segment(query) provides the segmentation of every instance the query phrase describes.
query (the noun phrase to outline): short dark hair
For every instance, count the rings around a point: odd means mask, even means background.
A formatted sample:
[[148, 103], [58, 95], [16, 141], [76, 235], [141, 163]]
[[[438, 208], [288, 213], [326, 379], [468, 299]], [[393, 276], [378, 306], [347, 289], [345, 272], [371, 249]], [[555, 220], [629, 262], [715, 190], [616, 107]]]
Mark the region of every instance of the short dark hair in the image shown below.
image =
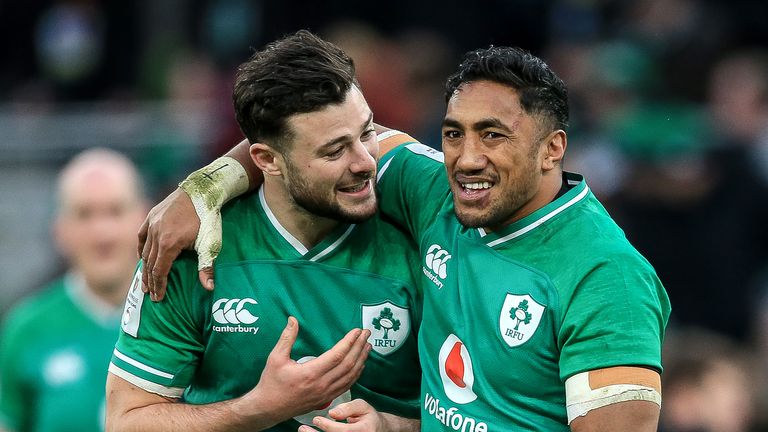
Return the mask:
[[338, 47], [306, 30], [301, 30], [269, 44], [263, 49], [254, 53], [249, 60], [239, 66], [233, 90], [233, 100], [237, 120], [242, 131], [251, 143], [264, 142], [282, 151], [286, 150], [285, 144], [291, 131], [287, 129], [286, 120], [291, 115], [316, 111], [328, 105], [343, 103], [352, 85], [359, 86], [355, 78], [355, 68], [352, 59]]
[[569, 116], [567, 88], [564, 83], [549, 67], [543, 60], [520, 48], [502, 47], [490, 47], [469, 52], [465, 55], [456, 72], [447, 79], [446, 86], [446, 101], [450, 100], [455, 91], [462, 85], [468, 82], [486, 80], [509, 86], [518, 91], [522, 107], [527, 114], [542, 114], [554, 129], [567, 129]]

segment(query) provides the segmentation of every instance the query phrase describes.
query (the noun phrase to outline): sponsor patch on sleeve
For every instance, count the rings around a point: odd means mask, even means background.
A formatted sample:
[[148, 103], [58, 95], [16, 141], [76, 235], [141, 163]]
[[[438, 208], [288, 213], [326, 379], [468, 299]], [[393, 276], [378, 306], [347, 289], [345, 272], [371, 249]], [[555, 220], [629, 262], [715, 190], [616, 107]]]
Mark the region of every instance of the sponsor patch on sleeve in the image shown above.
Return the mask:
[[142, 266], [139, 264], [133, 278], [128, 292], [121, 323], [121, 327], [124, 332], [136, 338], [140, 322], [141, 315], [140, 313], [145, 294], [141, 290], [142, 278]]

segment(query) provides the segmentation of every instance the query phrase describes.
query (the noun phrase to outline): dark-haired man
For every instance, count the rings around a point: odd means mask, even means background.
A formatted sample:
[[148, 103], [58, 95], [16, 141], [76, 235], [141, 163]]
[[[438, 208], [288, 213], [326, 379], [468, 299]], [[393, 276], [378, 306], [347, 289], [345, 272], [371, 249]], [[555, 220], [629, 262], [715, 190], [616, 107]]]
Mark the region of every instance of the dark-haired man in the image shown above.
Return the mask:
[[[144, 301], [139, 269], [127, 301], [122, 331], [109, 368], [107, 426], [110, 431], [198, 431], [260, 430], [293, 431], [354, 398], [364, 398], [378, 412], [365, 418], [391, 430], [418, 430], [418, 403], [420, 374], [416, 349], [421, 309], [409, 263], [419, 259], [409, 238], [397, 228], [375, 217], [377, 205], [374, 184], [378, 147], [371, 112], [355, 80], [353, 63], [340, 49], [303, 30], [267, 46], [239, 68], [233, 96], [239, 124], [253, 144], [249, 154], [265, 179], [257, 194], [236, 200], [222, 210], [224, 243], [217, 260], [217, 290], [210, 292], [199, 288], [195, 256], [182, 257], [173, 266], [165, 302]], [[221, 176], [234, 168], [234, 183], [245, 179], [232, 159], [221, 163], [209, 176]], [[192, 181], [187, 187], [203, 187]]]
[[[424, 295], [424, 323], [419, 334], [419, 351], [422, 368], [422, 422], [424, 431], [557, 430], [590, 431], [656, 431], [660, 404], [661, 341], [670, 310], [667, 295], [650, 264], [631, 246], [589, 189], [581, 176], [563, 171], [562, 162], [567, 145], [568, 104], [566, 87], [542, 60], [517, 48], [494, 47], [470, 52], [447, 83], [442, 155], [393, 130], [380, 135], [382, 147], [402, 144], [379, 161], [380, 211], [404, 226], [414, 237], [421, 250], [420, 281]], [[165, 208], [190, 207], [183, 198]], [[323, 430], [343, 430], [343, 426], [323, 423]], [[162, 288], [153, 279], [149, 289]]]

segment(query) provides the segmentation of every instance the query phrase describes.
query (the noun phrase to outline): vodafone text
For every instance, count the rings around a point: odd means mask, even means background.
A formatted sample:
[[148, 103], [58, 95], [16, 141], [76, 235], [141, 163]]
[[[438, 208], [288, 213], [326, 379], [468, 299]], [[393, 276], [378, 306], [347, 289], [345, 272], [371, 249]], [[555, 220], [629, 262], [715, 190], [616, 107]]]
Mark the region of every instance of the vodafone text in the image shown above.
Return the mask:
[[475, 418], [463, 416], [456, 407], [443, 408], [440, 404], [440, 400], [435, 398], [426, 392], [424, 403], [424, 408], [426, 412], [435, 417], [438, 421], [456, 431], [469, 432], [488, 432], [488, 427], [486, 423], [477, 421]]

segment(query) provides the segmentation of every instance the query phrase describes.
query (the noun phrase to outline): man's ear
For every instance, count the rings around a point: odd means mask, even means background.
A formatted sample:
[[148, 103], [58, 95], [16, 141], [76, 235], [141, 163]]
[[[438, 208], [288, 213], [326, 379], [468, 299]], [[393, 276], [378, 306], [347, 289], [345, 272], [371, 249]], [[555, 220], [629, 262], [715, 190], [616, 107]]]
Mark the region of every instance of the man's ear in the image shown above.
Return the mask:
[[250, 146], [250, 155], [254, 163], [265, 175], [280, 176], [283, 174], [283, 164], [282, 155], [273, 148], [266, 144], [260, 143], [255, 143]]
[[564, 130], [558, 129], [547, 135], [543, 144], [544, 148], [544, 158], [542, 162], [542, 170], [547, 171], [554, 169], [556, 167], [561, 165], [564, 157], [567, 146], [567, 136]]

